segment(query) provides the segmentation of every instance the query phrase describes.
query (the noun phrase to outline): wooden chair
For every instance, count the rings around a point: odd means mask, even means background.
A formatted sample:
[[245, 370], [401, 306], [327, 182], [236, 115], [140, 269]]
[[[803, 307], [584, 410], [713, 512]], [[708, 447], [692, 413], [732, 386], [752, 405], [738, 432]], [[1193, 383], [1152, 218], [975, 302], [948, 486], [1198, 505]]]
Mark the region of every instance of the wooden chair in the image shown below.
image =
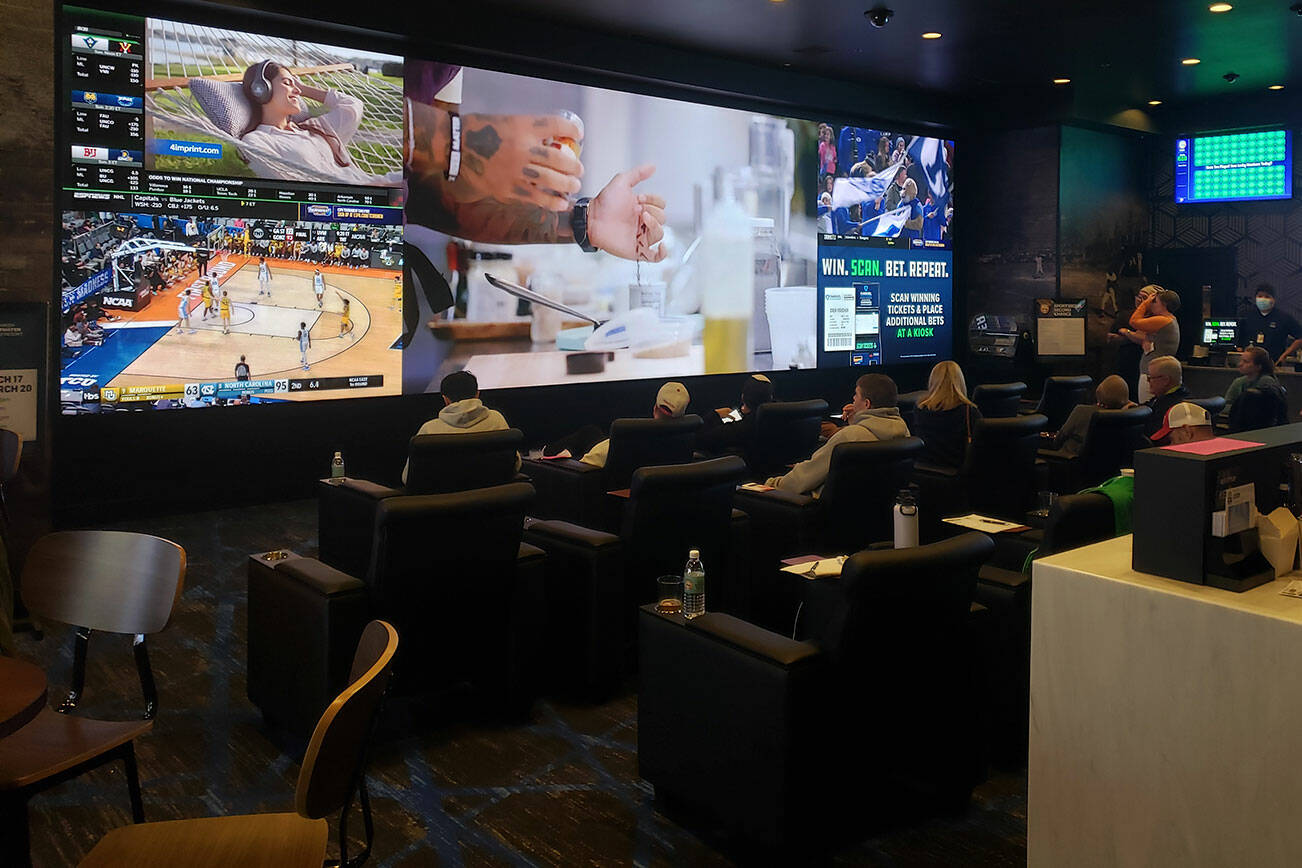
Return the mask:
[[[389, 677], [399, 638], [391, 624], [376, 620], [366, 626], [354, 657], [349, 685], [327, 708], [313, 732], [297, 783], [294, 813], [263, 814], [160, 822], [120, 827], [107, 834], [80, 864], [84, 868], [98, 866], [223, 866], [291, 868], [320, 868], [325, 857], [328, 835], [327, 815], [339, 810], [339, 865], [359, 865], [368, 858], [374, 833], [364, 775], [367, 745]], [[346, 818], [356, 791], [362, 808], [366, 842], [363, 852], [348, 860]]]
[[[77, 626], [72, 690], [57, 711], [45, 708], [31, 723], [0, 741], [0, 828], [5, 845], [4, 864], [27, 864], [28, 855], [27, 802], [33, 795], [94, 768], [120, 759], [124, 763], [134, 822], [144, 821], [134, 750], [134, 738], [150, 730], [157, 707], [157, 695], [145, 644], [145, 635], [164, 629], [183, 586], [186, 563], [185, 550], [170, 541], [147, 535], [105, 531], [74, 531], [49, 534], [36, 542], [25, 563], [20, 586], [24, 602], [32, 615]], [[70, 716], [83, 692], [86, 654], [91, 630], [133, 634], [136, 662], [146, 700], [143, 721], [102, 721]]]

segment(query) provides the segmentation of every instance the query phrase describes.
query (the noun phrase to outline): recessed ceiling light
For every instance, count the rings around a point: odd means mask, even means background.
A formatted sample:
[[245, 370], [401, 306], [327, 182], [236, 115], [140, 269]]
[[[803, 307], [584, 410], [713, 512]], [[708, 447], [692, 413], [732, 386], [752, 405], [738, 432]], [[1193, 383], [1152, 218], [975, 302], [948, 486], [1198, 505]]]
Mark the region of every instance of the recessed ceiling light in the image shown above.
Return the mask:
[[1058, 85], [1062, 85], [1067, 84], [1071, 82], [1071, 78], [1056, 78], [1052, 80], [1053, 84]]
[[1152, 99], [1154, 100], [1149, 100], [1147, 104], [1150, 106], [1157, 106], [1162, 104], [1161, 100]]
[[932, 31], [921, 33], [922, 38], [928, 40], [933, 40], [941, 38], [942, 34], [940, 32]]
[[1183, 65], [1190, 66], [1199, 64], [1201, 61], [1197, 58], [1186, 58], [1180, 61]]
[[1276, 84], [1274, 85], [1268, 86], [1268, 89], [1273, 91], [1282, 90], [1284, 86], [1282, 85]]
[[1209, 6], [1209, 11], [1213, 13], [1222, 13], [1230, 11], [1234, 8], [1231, 4], [1223, 2], [1217, 2], [1219, 3], [1214, 3]]

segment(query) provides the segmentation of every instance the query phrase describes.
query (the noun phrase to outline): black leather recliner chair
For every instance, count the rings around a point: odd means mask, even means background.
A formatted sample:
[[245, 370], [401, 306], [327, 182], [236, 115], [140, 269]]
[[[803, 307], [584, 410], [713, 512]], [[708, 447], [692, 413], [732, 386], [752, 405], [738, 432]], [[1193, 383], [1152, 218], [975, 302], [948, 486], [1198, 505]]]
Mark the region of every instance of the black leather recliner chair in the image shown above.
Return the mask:
[[1267, 388], [1253, 386], [1244, 390], [1231, 406], [1227, 428], [1231, 434], [1288, 424], [1287, 411], [1287, 399], [1282, 386]]
[[1000, 418], [1018, 415], [1021, 401], [1027, 390], [1027, 385], [1023, 382], [1018, 382], [978, 385], [972, 390], [971, 398], [978, 408], [984, 418]]
[[777, 572], [781, 558], [811, 554], [827, 555], [857, 551], [877, 542], [893, 539], [893, 507], [899, 491], [908, 485], [914, 461], [923, 444], [919, 438], [911, 437], [888, 441], [860, 441], [837, 444], [832, 453], [828, 476], [819, 497], [776, 490], [766, 492], [736, 491], [733, 504], [751, 518], [753, 569], [750, 597], [752, 618], [766, 627], [778, 629], [789, 623], [795, 604], [790, 582]]
[[[297, 558], [274, 563], [251, 559], [249, 573], [249, 696], [268, 720], [305, 735], [341, 686], [337, 678], [346, 677], [348, 649], [354, 647], [367, 620], [378, 617], [392, 622], [405, 639], [396, 668], [400, 690], [418, 692], [468, 682], [495, 704], [513, 714], [526, 710], [535, 698], [545, 616], [545, 554], [522, 540], [524, 519], [535, 493], [528, 483], [511, 484], [448, 494], [385, 497], [376, 504], [369, 569], [360, 575], [348, 575], [314, 558]], [[325, 662], [305, 668], [304, 660]]]
[[1020, 521], [1031, 504], [1035, 490], [1035, 467], [1041, 432], [1046, 426], [1046, 416], [1036, 414], [1005, 418], [983, 419], [974, 426], [972, 442], [968, 446], [963, 467], [955, 469], [920, 463], [915, 465], [913, 478], [920, 488], [920, 509], [923, 541], [931, 541], [949, 535], [941, 521], [942, 517], [973, 511], [986, 515]]
[[369, 562], [376, 505], [385, 498], [408, 495], [449, 493], [506, 484], [516, 480], [519, 451], [523, 444], [523, 433], [516, 428], [497, 431], [450, 434], [418, 435], [410, 440], [406, 485], [397, 488], [361, 479], [322, 480], [317, 485], [318, 503], [319, 559], [349, 575], [365, 575]]
[[681, 575], [690, 547], [699, 549], [706, 568], [706, 599], [709, 610], [742, 611], [748, 604], [748, 519], [732, 508], [732, 493], [746, 472], [742, 459], [730, 456], [682, 465], [642, 468], [634, 472], [619, 536], [556, 520], [530, 522], [524, 539], [548, 553], [547, 578], [550, 645], [557, 655], [551, 669], [564, 675], [565, 687], [598, 692], [613, 685], [621, 673], [638, 605], [655, 600], [657, 576]]
[[785, 473], [792, 464], [809, 457], [817, 447], [821, 423], [828, 415], [828, 403], [821, 398], [803, 401], [765, 403], [755, 410], [755, 432], [745, 456], [750, 476], [761, 479]]
[[821, 848], [860, 838], [869, 825], [874, 795], [884, 801], [898, 796], [897, 780], [953, 802], [966, 800], [985, 773], [980, 751], [979, 694], [973, 680], [981, 665], [974, 649], [970, 603], [979, 568], [994, 548], [988, 536], [973, 533], [911, 549], [859, 552], [847, 561], [839, 579], [809, 581], [798, 641], [724, 614], [709, 613], [692, 621], [657, 614], [650, 605], [639, 612], [641, 689], [638, 706], [638, 773], [655, 787], [656, 797], [726, 829], [766, 859], [804, 861]]
[[1048, 418], [1046, 430], [1053, 432], [1058, 431], [1076, 406], [1090, 400], [1094, 384], [1092, 377], [1085, 375], [1051, 376], [1045, 380], [1041, 396], [1034, 409], [1025, 412], [1042, 414]]
[[1151, 446], [1143, 431], [1153, 410], [1145, 405], [1117, 410], [1099, 410], [1093, 415], [1079, 454], [1073, 456], [1060, 450], [1040, 450], [1038, 454], [1047, 464], [1049, 489], [1061, 493], [1074, 493], [1090, 486], [1099, 484], [1118, 474], [1121, 468], [1133, 466], [1133, 451]]
[[990, 662], [993, 677], [989, 677], [993, 757], [1015, 767], [1025, 764], [1028, 740], [1030, 655], [1031, 557], [1044, 557], [1113, 538], [1116, 534], [1115, 516], [1111, 500], [1105, 495], [1095, 492], [1060, 496], [1050, 510], [1043, 531], [998, 535], [995, 556], [981, 569], [974, 599], [989, 610], [993, 638]]
[[543, 518], [564, 520], [588, 527], [615, 532], [619, 526], [619, 508], [607, 496], [607, 492], [628, 489], [633, 472], [640, 467], [688, 463], [692, 460], [695, 436], [702, 423], [699, 416], [690, 414], [676, 419], [617, 419], [611, 425], [608, 457], [604, 469], [585, 464], [576, 459], [526, 460], [524, 470], [538, 490], [537, 516]]

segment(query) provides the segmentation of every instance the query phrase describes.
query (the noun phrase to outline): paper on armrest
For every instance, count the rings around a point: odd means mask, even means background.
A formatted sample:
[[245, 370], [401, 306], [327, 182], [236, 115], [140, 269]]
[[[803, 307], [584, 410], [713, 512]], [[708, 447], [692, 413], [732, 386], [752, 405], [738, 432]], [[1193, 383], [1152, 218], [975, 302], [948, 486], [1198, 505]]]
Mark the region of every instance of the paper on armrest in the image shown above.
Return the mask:
[[782, 571], [812, 579], [834, 577], [840, 575], [847, 556], [843, 555], [835, 557], [818, 559], [783, 567]]

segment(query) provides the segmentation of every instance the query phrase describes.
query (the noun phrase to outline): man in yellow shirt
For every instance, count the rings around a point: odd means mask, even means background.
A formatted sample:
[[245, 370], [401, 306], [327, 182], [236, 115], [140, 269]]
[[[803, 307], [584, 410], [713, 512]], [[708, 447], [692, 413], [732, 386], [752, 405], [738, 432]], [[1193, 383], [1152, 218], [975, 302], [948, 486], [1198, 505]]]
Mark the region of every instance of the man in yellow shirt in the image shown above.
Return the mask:
[[201, 295], [204, 305], [204, 310], [201, 318], [205, 320], [213, 313], [213, 295], [212, 282], [210, 278], [206, 277], [202, 279]]
[[223, 290], [219, 304], [219, 311], [223, 329], [223, 334], [230, 334], [231, 303], [227, 291]]

